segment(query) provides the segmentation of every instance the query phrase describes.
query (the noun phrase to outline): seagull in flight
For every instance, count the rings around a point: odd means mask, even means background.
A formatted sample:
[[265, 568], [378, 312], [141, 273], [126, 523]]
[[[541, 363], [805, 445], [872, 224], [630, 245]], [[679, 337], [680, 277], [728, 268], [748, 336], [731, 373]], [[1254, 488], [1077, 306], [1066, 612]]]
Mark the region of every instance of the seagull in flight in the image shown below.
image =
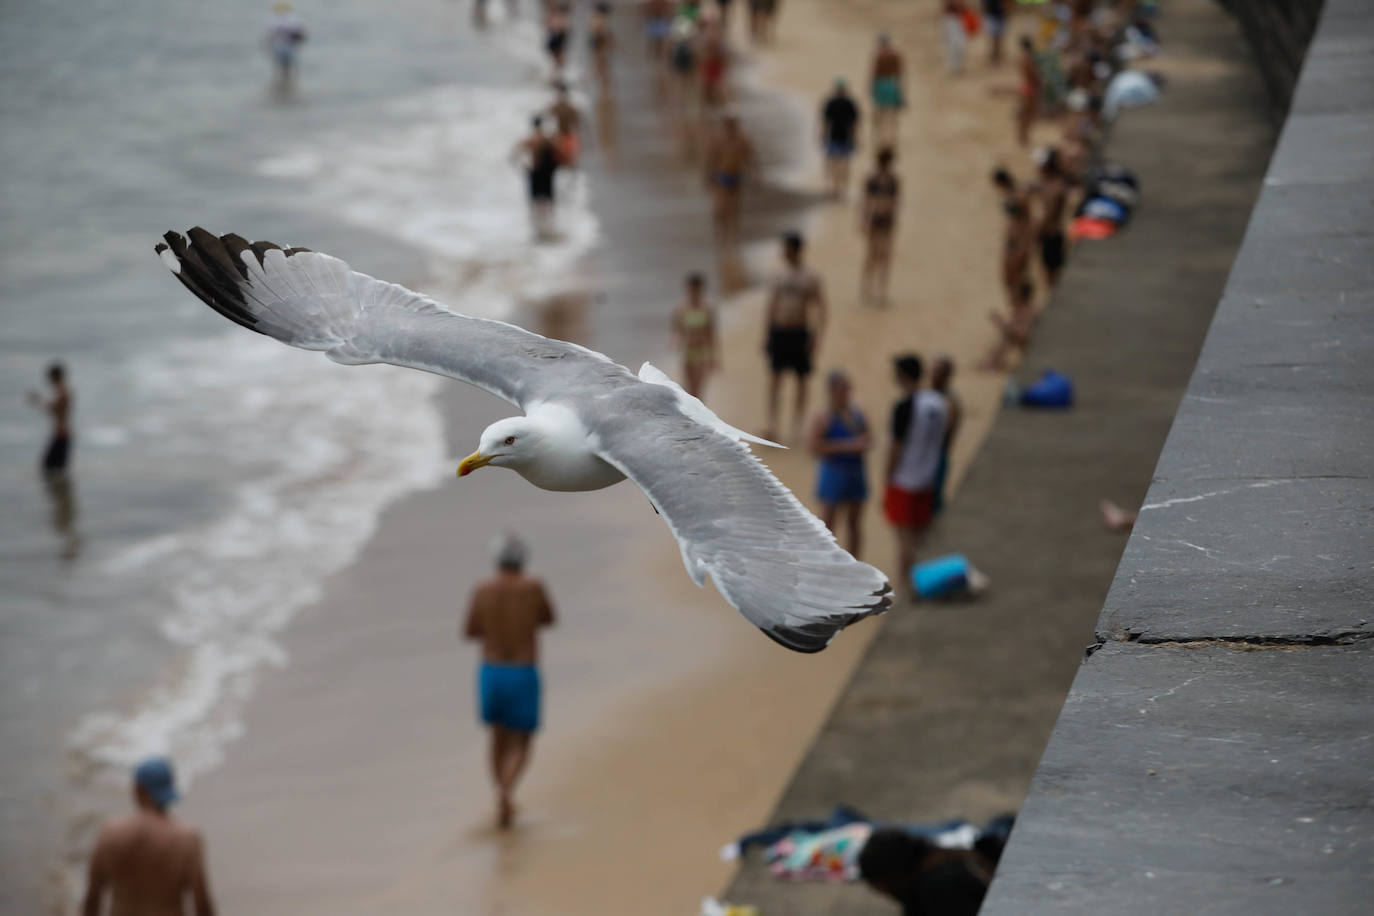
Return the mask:
[[355, 271], [339, 258], [302, 248], [215, 234], [196, 226], [184, 234], [169, 231], [155, 249], [166, 267], [197, 297], [229, 320], [295, 347], [320, 351], [341, 364], [391, 363], [462, 380], [515, 404], [524, 414], [493, 422], [481, 434], [477, 449], [458, 465], [459, 478], [487, 466], [512, 469], [538, 488], [561, 491], [598, 490], [628, 478], [644, 492], [677, 541], [687, 573], [699, 587], [710, 577], [724, 598], [771, 639], [798, 652], [820, 652], [843, 627], [891, 606], [891, 589], [882, 572], [843, 551], [827, 528], [752, 453], [748, 444], [776, 445], [730, 426], [648, 362], [636, 374], [599, 353], [568, 342], [546, 338], [509, 323], [461, 315], [414, 291]]

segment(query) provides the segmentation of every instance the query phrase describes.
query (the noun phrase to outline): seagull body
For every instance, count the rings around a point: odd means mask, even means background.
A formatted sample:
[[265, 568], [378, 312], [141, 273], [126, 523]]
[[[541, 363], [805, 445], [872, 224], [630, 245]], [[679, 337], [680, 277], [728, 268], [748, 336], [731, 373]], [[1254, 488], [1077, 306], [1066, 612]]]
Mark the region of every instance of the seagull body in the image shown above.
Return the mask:
[[413, 291], [351, 270], [346, 263], [330, 255], [193, 229], [184, 236], [170, 231], [156, 249], [165, 264], [188, 289], [222, 315], [250, 329], [345, 364], [386, 362], [457, 378], [519, 405], [525, 414], [496, 421], [482, 433], [477, 450], [459, 465], [459, 477], [488, 465], [514, 470], [537, 488], [560, 491], [597, 490], [629, 478], [642, 489], [677, 539], [688, 574], [700, 586], [709, 575], [728, 602], [772, 639], [799, 652], [818, 652], [846, 625], [890, 606], [890, 589], [883, 574], [840, 549], [828, 529], [751, 454], [747, 443], [775, 445], [730, 426], [648, 362], [635, 374], [601, 354], [568, 342], [552, 340], [504, 322], [459, 315]]

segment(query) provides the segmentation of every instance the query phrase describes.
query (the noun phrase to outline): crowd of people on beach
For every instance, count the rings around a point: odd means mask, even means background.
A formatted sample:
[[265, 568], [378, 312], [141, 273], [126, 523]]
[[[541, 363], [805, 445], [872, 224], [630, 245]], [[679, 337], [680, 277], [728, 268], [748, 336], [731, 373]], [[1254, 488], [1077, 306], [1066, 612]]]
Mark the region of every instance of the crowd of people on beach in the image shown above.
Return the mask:
[[[950, 79], [966, 73], [969, 41], [986, 35], [988, 67], [1004, 65], [1004, 37], [1017, 30], [1012, 128], [1018, 145], [1029, 148], [1033, 126], [1051, 116], [1063, 127], [1058, 143], [1031, 151], [1032, 174], [1022, 179], [1002, 165], [991, 176], [1006, 219], [999, 271], [1007, 309], [990, 313], [995, 337], [982, 368], [1001, 371], [1029, 344], [1041, 295], [1058, 284], [1074, 238], [1110, 235], [1111, 204], [1128, 211], [1137, 189], [1129, 173], [1099, 161], [1101, 142], [1119, 110], [1155, 98], [1164, 81], [1130, 65], [1154, 52], [1153, 5], [1136, 0], [1045, 3], [1014, 17], [1011, 0], [942, 0], [939, 32]], [[765, 439], [802, 444], [816, 459], [815, 503], [820, 517], [855, 557], [863, 553], [863, 514], [870, 497], [868, 457], [882, 442], [882, 506], [896, 542], [896, 587], [914, 601], [911, 577], [923, 539], [946, 503], [950, 459], [964, 412], [953, 386], [957, 366], [949, 356], [901, 351], [890, 356], [895, 399], [881, 430], [857, 400], [852, 373], [839, 366], [825, 372], [823, 404], [812, 410], [809, 387], [831, 316], [824, 278], [808, 264], [806, 238], [789, 231], [780, 240], [780, 269], [769, 283], [760, 342], [767, 369]], [[731, 109], [732, 15], [747, 6], [746, 35], [758, 46], [775, 39], [781, 0], [638, 0], [646, 52], [682, 131], [684, 149], [700, 163], [715, 239], [722, 250], [738, 246], [746, 187], [758, 179], [759, 157], [739, 114]], [[526, 574], [527, 546], [510, 535], [495, 546], [496, 572], [474, 589], [460, 635], [480, 643], [479, 714], [491, 731], [490, 764], [501, 828], [515, 822], [515, 788], [526, 767], [541, 714], [537, 633], [555, 622], [554, 607], [542, 583]], [[837, 205], [847, 200], [865, 119], [874, 155], [854, 203], [864, 246], [858, 296], [865, 307], [886, 308], [902, 198], [901, 180], [895, 168], [907, 91], [905, 58], [894, 37], [885, 33], [875, 37], [864, 100], [839, 76], [819, 105], [818, 127], [826, 192]], [[156, 901], [160, 911], [180, 912], [183, 897], [201, 914], [214, 912], [199, 834], [167, 817], [178, 796], [170, 761], [150, 757], [133, 772], [134, 814], [104, 828], [92, 857], [83, 913], [99, 913], [107, 892], [128, 900]], [[529, 133], [515, 141], [510, 159], [524, 170], [536, 238], [554, 239], [558, 173], [579, 167], [588, 121], [573, 99], [571, 65], [576, 29], [584, 29], [589, 78], [602, 96], [613, 93], [617, 18], [630, 4], [595, 2], [580, 10], [567, 0], [540, 0], [551, 95], [547, 108], [531, 114]], [[719, 319], [704, 272], [691, 272], [670, 320], [686, 392], [702, 399], [720, 362]], [[48, 371], [51, 396], [31, 399], [52, 417], [53, 431], [41, 463], [47, 480], [64, 481], [71, 448], [70, 393], [61, 364]], [[286, 3], [277, 3], [265, 37], [279, 91], [291, 92], [306, 26]], [[907, 863], [932, 854], [897, 835], [869, 849], [874, 886], [904, 902]], [[1135, 518], [1112, 505], [1108, 525], [1125, 530]], [[475, 21], [486, 22], [488, 0], [472, 0]], [[967, 896], [975, 912], [987, 876]]]
[[[1134, 179], [1125, 170], [1100, 163], [1096, 153], [1118, 103], [1122, 76], [1158, 88], [1161, 79], [1125, 67], [1155, 50], [1151, 4], [1077, 2], [1040, 5], [1015, 17], [1018, 54], [1011, 123], [1018, 145], [1029, 146], [1032, 125], [1051, 119], [1062, 126], [1059, 141], [1030, 151], [1030, 175], [1018, 179], [1007, 166], [997, 166], [991, 178], [1006, 218], [999, 270], [1006, 310], [990, 309], [993, 339], [980, 370], [1004, 371], [1029, 343], [1040, 308], [1061, 277], [1075, 232], [1083, 226], [1082, 208], [1106, 185], [1115, 185], [1113, 204], [1135, 194]], [[769, 373], [764, 438], [779, 438], [784, 390], [792, 380], [790, 442], [803, 442], [817, 459], [817, 512], [856, 556], [862, 548], [860, 517], [868, 496], [865, 456], [880, 440], [855, 401], [851, 376], [839, 367], [826, 374], [826, 403], [814, 416], [808, 409], [808, 386], [828, 319], [824, 279], [806, 266], [802, 236], [792, 232], [782, 238], [782, 268], [771, 285], [765, 312], [763, 346]], [[856, 207], [864, 244], [858, 297], [865, 306], [886, 307], [903, 188], [895, 167], [900, 121], [906, 105], [905, 59], [890, 34], [878, 34], [870, 61], [867, 107], [841, 76], [821, 103], [818, 121], [826, 193], [839, 203], [850, 191], [851, 165], [866, 117], [874, 151], [872, 169], [861, 179]], [[923, 535], [943, 506], [950, 451], [959, 430], [960, 406], [950, 387], [956, 366], [947, 356], [931, 361], [930, 372], [915, 353], [894, 358], [894, 377], [900, 396], [889, 421], [882, 508], [898, 542], [898, 587], [913, 597], [908, 575]], [[707, 163], [718, 240], [727, 245], [737, 242], [741, 183], [755, 156], [737, 118], [726, 113]], [[1013, 21], [1011, 3], [991, 0], [976, 5], [952, 0], [940, 4], [940, 32], [951, 79], [964, 73], [967, 44], [976, 34], [987, 36], [987, 67], [1002, 66], [1004, 37]], [[703, 300], [704, 278], [694, 273], [673, 321], [687, 391], [700, 398], [717, 364], [714, 308]], [[688, 4], [694, 17], [715, 21], [710, 4]], [[664, 14], [673, 4], [666, 2], [645, 5]], [[1129, 105], [1150, 100], [1142, 90]], [[1101, 234], [1077, 231], [1079, 238], [1099, 238]]]

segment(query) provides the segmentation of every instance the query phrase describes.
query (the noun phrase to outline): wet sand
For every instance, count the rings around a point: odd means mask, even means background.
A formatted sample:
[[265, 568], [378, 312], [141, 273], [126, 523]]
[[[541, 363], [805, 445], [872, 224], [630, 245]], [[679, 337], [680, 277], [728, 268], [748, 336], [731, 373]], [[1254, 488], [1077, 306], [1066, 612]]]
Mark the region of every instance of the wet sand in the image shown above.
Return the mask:
[[[263, 680], [227, 764], [195, 785], [185, 816], [207, 827], [219, 893], [226, 911], [372, 913], [387, 905], [409, 913], [689, 912], [731, 873], [715, 856], [718, 846], [764, 820], [873, 632], [871, 624], [852, 628], [819, 657], [788, 654], [753, 630], [711, 590], [691, 587], [669, 533], [636, 489], [625, 485], [594, 494], [535, 493], [515, 475], [486, 472], [392, 506], [360, 560], [328, 583], [323, 601], [302, 615], [286, 640], [290, 667]], [[986, 311], [1001, 304], [994, 267], [1001, 222], [985, 176], [998, 158], [1014, 161], [1006, 103], [987, 88], [1012, 73], [986, 76], [978, 62], [958, 84], [943, 78], [934, 22], [895, 3], [854, 3], [840, 14], [821, 0], [790, 0], [774, 48], [759, 58], [761, 79], [798, 94], [808, 110], [837, 73], [862, 86], [873, 33], [881, 26], [899, 33], [909, 56], [911, 105], [902, 124], [900, 167], [905, 189], [891, 307], [882, 312], [857, 304], [858, 239], [853, 205], [825, 206], [809, 220], [812, 262], [827, 280], [833, 315], [818, 367], [847, 366], [875, 428], [884, 426], [891, 391], [887, 361], [895, 351], [948, 352], [967, 368], [991, 343]], [[487, 541], [506, 528], [526, 532], [534, 543], [533, 570], [550, 583], [562, 620], [545, 641], [547, 723], [522, 792], [520, 826], [508, 836], [492, 831], [483, 734], [474, 721], [473, 650], [457, 643], [457, 624], [468, 589], [488, 569]], [[607, 292], [607, 303], [557, 304], [552, 316], [629, 365], [654, 354], [682, 272], [704, 256], [705, 200], [687, 194], [696, 176], [665, 171], [660, 184], [678, 189], [662, 212], [638, 213], [628, 228], [672, 222], [688, 239], [669, 262], [642, 249], [604, 254], [587, 265], [587, 289]], [[762, 426], [761, 292], [754, 289], [727, 303], [723, 372], [707, 399], [725, 419], [748, 428]], [[954, 456], [956, 481], [994, 416], [1002, 379], [965, 369], [955, 384], [966, 405], [966, 424]], [[455, 385], [444, 401], [455, 465], [486, 423], [510, 412], [503, 404]], [[797, 449], [763, 456], [784, 480], [810, 503], [812, 461]], [[866, 518], [867, 558], [886, 569], [892, 553], [874, 501]], [[797, 199], [820, 187], [815, 161], [801, 169]], [[622, 132], [653, 118], [621, 99]], [[658, 300], [627, 298], [630, 290], [661, 289]]]

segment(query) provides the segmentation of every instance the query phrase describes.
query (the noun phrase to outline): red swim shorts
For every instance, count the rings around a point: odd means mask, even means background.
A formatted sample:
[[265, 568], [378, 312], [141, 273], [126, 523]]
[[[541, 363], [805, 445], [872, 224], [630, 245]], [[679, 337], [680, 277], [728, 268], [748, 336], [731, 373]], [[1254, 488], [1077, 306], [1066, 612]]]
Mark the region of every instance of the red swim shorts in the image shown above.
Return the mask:
[[934, 489], [927, 489], [911, 492], [889, 483], [886, 490], [884, 501], [885, 517], [895, 527], [922, 529], [928, 527], [932, 521], [934, 510]]

